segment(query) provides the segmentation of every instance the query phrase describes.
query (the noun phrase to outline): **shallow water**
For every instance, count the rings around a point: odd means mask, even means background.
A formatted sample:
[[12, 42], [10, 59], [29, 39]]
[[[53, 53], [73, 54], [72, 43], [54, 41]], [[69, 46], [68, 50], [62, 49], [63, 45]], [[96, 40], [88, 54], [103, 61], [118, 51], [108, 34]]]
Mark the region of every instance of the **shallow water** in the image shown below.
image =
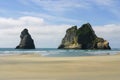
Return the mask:
[[0, 56], [8, 55], [12, 55], [25, 54], [37, 54], [41, 56], [54, 57], [69, 57], [84, 56], [90, 56], [105, 55], [113, 55], [119, 53], [120, 53], [120, 49], [118, 48], [110, 50], [78, 50], [70, 49], [72, 50], [68, 49], [67, 50], [63, 49], [49, 48], [44, 48], [30, 49], [21, 49], [7, 48], [0, 48]]

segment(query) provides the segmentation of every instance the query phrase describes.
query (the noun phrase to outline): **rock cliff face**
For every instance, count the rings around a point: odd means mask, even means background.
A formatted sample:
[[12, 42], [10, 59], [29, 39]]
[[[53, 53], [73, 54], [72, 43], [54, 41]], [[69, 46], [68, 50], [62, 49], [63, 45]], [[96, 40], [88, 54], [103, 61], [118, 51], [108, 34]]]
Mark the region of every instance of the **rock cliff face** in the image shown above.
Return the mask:
[[15, 48], [18, 49], [35, 49], [35, 47], [33, 39], [32, 39], [30, 34], [29, 33], [27, 29], [24, 29], [21, 33], [20, 37], [21, 39], [20, 44]]
[[109, 45], [109, 42], [103, 39], [104, 38], [97, 37], [94, 31], [89, 23], [85, 23], [87, 24], [83, 24], [78, 30], [77, 27], [78, 26], [74, 26], [70, 28], [66, 31], [66, 34], [62, 41], [61, 45], [57, 48], [60, 49], [111, 49]]

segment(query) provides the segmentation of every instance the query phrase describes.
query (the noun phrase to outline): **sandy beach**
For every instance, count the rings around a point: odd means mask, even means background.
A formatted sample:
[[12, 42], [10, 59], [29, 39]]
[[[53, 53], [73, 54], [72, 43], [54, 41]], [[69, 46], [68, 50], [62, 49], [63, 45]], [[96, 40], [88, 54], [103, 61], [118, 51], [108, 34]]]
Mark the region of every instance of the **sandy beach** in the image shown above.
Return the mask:
[[96, 56], [78, 57], [43, 57], [35, 55], [14, 55], [10, 56], [0, 56], [0, 80], [120, 80], [120, 55], [102, 56]]

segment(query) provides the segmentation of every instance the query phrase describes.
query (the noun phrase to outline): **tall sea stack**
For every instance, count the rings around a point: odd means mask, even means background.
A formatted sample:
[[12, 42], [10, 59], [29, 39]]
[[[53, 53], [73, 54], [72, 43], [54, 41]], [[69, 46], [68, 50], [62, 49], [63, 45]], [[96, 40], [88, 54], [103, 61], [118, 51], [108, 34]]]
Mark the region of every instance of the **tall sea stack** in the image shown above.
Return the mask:
[[24, 29], [21, 33], [20, 37], [21, 39], [20, 44], [15, 48], [18, 49], [35, 49], [34, 41], [31, 37], [31, 36], [28, 31], [28, 29]]
[[59, 49], [111, 49], [109, 45], [109, 42], [108, 41], [103, 39], [104, 38], [97, 37], [97, 36], [92, 28], [92, 27], [89, 23], [85, 23], [87, 24], [83, 24], [80, 28], [77, 29], [77, 26], [72, 26], [71, 28], [67, 29], [66, 34], [62, 41], [62, 42], [58, 48]]

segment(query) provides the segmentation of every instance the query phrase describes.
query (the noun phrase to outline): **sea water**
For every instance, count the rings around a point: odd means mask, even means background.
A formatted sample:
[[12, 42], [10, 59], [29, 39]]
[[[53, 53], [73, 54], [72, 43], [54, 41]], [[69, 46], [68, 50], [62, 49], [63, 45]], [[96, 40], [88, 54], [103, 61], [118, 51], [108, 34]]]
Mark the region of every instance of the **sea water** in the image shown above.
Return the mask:
[[105, 55], [113, 55], [119, 53], [120, 53], [120, 49], [119, 48], [115, 48], [111, 50], [80, 50], [76, 49], [78, 50], [72, 49], [63, 49], [49, 48], [44, 48], [30, 49], [21, 49], [7, 48], [0, 48], [0, 56], [11, 55], [17, 55], [21, 54], [19, 55], [26, 54], [36, 54], [41, 56], [54, 57], [69, 57], [84, 56], [90, 56]]

